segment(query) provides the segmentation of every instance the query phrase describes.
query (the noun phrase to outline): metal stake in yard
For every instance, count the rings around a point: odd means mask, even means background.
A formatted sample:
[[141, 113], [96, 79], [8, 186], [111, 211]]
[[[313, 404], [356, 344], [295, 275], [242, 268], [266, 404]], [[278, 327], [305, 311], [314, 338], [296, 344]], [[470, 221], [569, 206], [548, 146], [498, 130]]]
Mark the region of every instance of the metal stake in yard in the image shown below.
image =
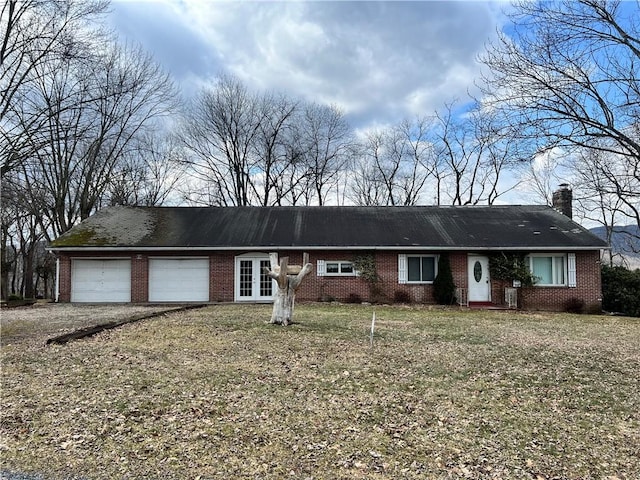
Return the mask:
[[372, 349], [373, 347], [374, 332], [375, 326], [375, 322], [376, 316], [375, 309], [373, 312], [371, 325], [370, 338], [370, 345]]

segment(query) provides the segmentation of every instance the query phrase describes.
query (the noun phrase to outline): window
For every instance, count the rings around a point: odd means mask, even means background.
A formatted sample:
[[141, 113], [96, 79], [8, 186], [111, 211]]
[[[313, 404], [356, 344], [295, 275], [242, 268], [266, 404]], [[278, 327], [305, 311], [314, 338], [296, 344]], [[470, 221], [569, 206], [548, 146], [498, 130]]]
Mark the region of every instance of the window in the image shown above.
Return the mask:
[[533, 254], [528, 257], [528, 262], [529, 268], [532, 274], [536, 279], [536, 285], [545, 286], [562, 286], [567, 284], [567, 257], [563, 254], [554, 254], [550, 255], [544, 254]]
[[344, 261], [318, 261], [318, 265], [317, 272], [318, 276], [356, 276], [357, 274], [354, 266], [352, 262]]
[[399, 283], [432, 283], [437, 275], [437, 256], [433, 255], [399, 255]]

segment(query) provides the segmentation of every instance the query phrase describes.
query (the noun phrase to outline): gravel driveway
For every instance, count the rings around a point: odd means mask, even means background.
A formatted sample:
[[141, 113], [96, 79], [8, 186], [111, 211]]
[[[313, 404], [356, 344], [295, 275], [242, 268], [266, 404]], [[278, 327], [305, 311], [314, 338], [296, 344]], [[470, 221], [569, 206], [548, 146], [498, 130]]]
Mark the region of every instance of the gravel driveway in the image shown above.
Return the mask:
[[32, 306], [13, 308], [3, 308], [0, 312], [0, 343], [4, 345], [25, 342], [34, 342], [42, 344], [49, 338], [83, 328], [125, 319], [139, 314], [151, 314], [179, 309], [180, 305], [139, 305], [121, 304], [99, 305], [71, 304], [38, 303]]

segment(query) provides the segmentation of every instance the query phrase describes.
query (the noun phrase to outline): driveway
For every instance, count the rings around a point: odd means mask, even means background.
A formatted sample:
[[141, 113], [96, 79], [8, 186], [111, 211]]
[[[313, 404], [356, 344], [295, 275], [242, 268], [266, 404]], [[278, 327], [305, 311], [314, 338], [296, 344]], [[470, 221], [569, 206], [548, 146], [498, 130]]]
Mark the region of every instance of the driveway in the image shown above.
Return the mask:
[[120, 304], [98, 305], [72, 304], [38, 303], [30, 307], [4, 308], [0, 311], [0, 344], [5, 345], [27, 342], [32, 343], [44, 344], [49, 338], [100, 324], [121, 320], [137, 315], [158, 313], [178, 309], [180, 305], [140, 305]]

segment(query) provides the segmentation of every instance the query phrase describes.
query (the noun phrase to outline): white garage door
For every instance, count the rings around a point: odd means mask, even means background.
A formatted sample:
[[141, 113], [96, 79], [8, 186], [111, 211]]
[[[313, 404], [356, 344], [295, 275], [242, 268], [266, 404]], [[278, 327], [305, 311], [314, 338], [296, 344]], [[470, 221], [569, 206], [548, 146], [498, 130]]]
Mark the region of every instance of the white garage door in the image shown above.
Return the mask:
[[209, 302], [209, 258], [149, 258], [149, 302]]
[[131, 302], [131, 259], [72, 259], [72, 269], [71, 302]]

